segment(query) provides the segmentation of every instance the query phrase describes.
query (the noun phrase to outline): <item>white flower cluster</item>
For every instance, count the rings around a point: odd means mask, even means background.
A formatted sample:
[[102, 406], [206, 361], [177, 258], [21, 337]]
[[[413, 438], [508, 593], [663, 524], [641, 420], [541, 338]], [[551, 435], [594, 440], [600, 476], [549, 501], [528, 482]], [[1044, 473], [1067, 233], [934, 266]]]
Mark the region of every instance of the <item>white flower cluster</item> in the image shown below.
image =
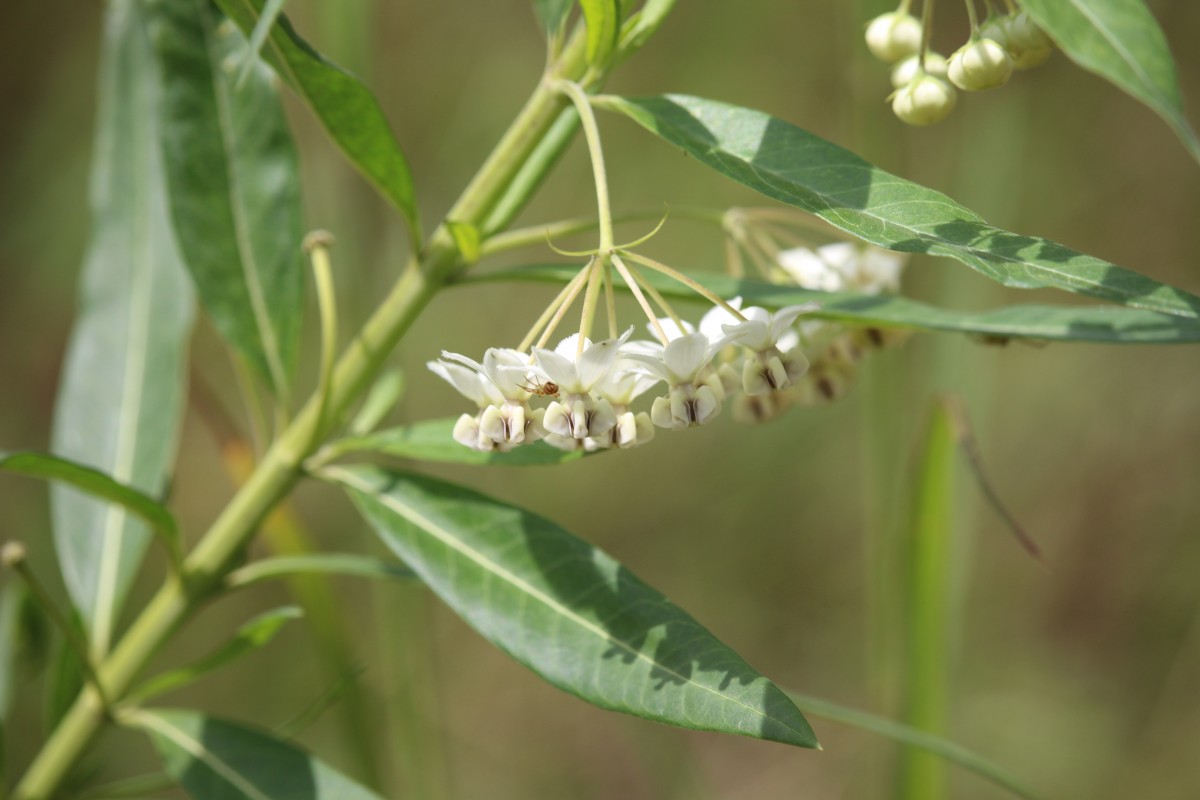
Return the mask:
[[[780, 251], [776, 256], [779, 266], [790, 281], [803, 288], [831, 292], [856, 292], [869, 295], [898, 292], [901, 274], [907, 260], [907, 255], [843, 241], [809, 249], [803, 247]], [[898, 343], [907, 337], [905, 333], [894, 329], [849, 327], [834, 322], [806, 321], [799, 326], [801, 345], [810, 358], [810, 369], [794, 390], [793, 400], [808, 406], [842, 397], [853, 383], [859, 362], [867, 352]]]
[[[809, 366], [793, 323], [814, 305], [793, 306], [773, 312], [760, 308], [739, 309], [737, 300], [727, 308], [713, 307], [695, 327], [685, 321], [659, 320], [654, 327], [666, 342], [631, 340], [632, 328], [621, 337], [595, 342], [572, 335], [552, 350], [533, 347], [529, 353], [507, 348], [489, 348], [481, 363], [448, 351], [427, 366], [478, 406], [476, 414], [462, 414], [452, 433], [457, 442], [480, 451], [504, 451], [539, 439], [564, 450], [634, 447], [653, 439], [655, 427], [682, 429], [710, 423], [731, 400], [738, 418], [761, 419], [771, 415], [761, 410], [785, 407], [782, 396], [794, 388]], [[661, 383], [666, 392], [655, 397], [648, 412], [634, 410], [633, 401]], [[530, 405], [537, 396], [549, 400], [544, 408]]]

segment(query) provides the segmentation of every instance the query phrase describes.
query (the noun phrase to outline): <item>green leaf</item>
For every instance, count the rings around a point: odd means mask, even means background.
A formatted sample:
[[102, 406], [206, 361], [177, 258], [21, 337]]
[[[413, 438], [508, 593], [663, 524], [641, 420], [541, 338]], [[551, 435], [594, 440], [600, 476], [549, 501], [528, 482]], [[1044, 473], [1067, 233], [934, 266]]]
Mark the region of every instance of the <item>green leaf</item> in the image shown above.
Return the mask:
[[573, 5], [573, 0], [533, 0], [534, 12], [541, 23], [547, 38], [553, 38], [559, 35]]
[[765, 113], [689, 96], [667, 95], [644, 98], [603, 97], [596, 104], [622, 113], [715, 170], [763, 194], [819, 216], [837, 228], [882, 248], [954, 258], [1004, 285], [1019, 288], [1057, 288], [1111, 302], [1192, 318], [1200, 317], [1200, 298], [1123, 268], [1044, 239], [1017, 235], [989, 225], [979, 216], [940, 193], [886, 173], [844, 149]]
[[123, 723], [143, 730], [150, 736], [163, 762], [165, 770], [180, 783], [190, 796], [199, 800], [378, 800], [378, 796], [297, 747], [266, 732], [192, 711], [179, 710], [130, 711], [122, 716]]
[[295, 606], [284, 606], [258, 615], [241, 626], [230, 640], [215, 651], [194, 664], [162, 673], [150, 679], [132, 691], [131, 696], [139, 703], [157, 695], [184, 687], [249, 653], [262, 648], [270, 642], [281, 628], [289, 621], [303, 616], [301, 609]]
[[180, 537], [175, 519], [167, 509], [146, 494], [119, 482], [99, 471], [52, 455], [28, 452], [7, 453], [0, 450], [0, 471], [61, 482], [96, 498], [117, 504], [144, 521], [156, 532], [161, 535], [170, 553], [177, 554], [180, 548]]
[[453, 440], [452, 434], [456, 418], [423, 421], [409, 425], [388, 429], [364, 436], [343, 438], [330, 444], [329, 451], [339, 456], [352, 452], [371, 452], [422, 461], [476, 465], [525, 466], [555, 465], [580, 459], [586, 454], [583, 450], [563, 451], [539, 441], [507, 452], [482, 452], [464, 446]]
[[[817, 301], [821, 308], [804, 316], [861, 326], [899, 328], [968, 334], [999, 343], [1009, 339], [1120, 344], [1184, 344], [1200, 342], [1200, 321], [1137, 309], [1109, 306], [1062, 306], [1020, 305], [975, 312], [956, 311], [932, 306], [898, 295], [865, 295], [848, 292], [821, 292], [751, 280], [739, 280], [720, 274], [688, 272], [693, 279], [724, 298], [741, 296], [746, 304], [774, 308]], [[576, 266], [538, 265], [471, 275], [462, 282], [525, 280], [565, 283], [579, 271]], [[643, 276], [669, 299], [707, 302], [677, 282], [654, 272]]]
[[[140, 5], [136, 0], [115, 0], [108, 4], [100, 70], [97, 129], [90, 197], [93, 229], [83, 270], [79, 316], [69, 342], [55, 414], [52, 449], [64, 458], [92, 466], [130, 487], [155, 497], [165, 488], [182, 418], [187, 357], [193, 302], [189, 281], [171, 229], [157, 124], [158, 76]], [[70, 488], [55, 487], [52, 497], [55, 539], [66, 588], [82, 616], [95, 654], [107, 651], [114, 622], [148, 540], [147, 528], [123, 506], [101, 502]]]
[[620, 6], [618, 0], [578, 0], [583, 12], [587, 31], [587, 59], [590, 64], [603, 65], [616, 47], [621, 18]]
[[324, 475], [343, 484], [385, 543], [435, 592], [482, 635], [554, 685], [600, 707], [687, 728], [736, 734], [814, 748], [817, 741], [805, 720], [783, 693], [688, 615], [611, 558], [547, 520], [461, 487], [420, 476], [359, 466], [327, 468]]
[[1176, 132], [1194, 158], [1200, 161], [1200, 139], [1186, 118], [1175, 68], [1165, 36], [1151, 12], [1141, 0], [1022, 0], [1022, 5], [1039, 25], [1076, 64], [1108, 80], [1158, 113]]
[[1006, 770], [990, 761], [955, 743], [886, 718], [830, 702], [824, 699], [788, 691], [788, 695], [802, 711], [808, 714], [864, 730], [925, 751], [936, 754], [1028, 800], [1038, 800], [1039, 795], [1021, 783]]
[[[322, 56], [293, 29], [286, 15], [281, 14], [273, 27], [262, 52], [264, 58], [310, 107], [331, 137], [350, 161], [401, 213], [408, 223], [411, 249], [420, 249], [421, 233], [410, 168], [375, 97], [358, 78]], [[246, 33], [252, 32], [263, 11], [264, 0], [217, 0], [217, 5]]]
[[240, 88], [233, 68], [246, 54], [247, 43], [233, 25], [218, 26], [220, 18], [207, 0], [146, 0], [150, 32], [159, 58], [163, 87], [160, 115], [173, 221], [186, 261], [204, 305], [216, 327], [282, 399], [286, 397], [299, 339], [303, 305], [302, 225], [297, 156], [269, 70], [257, 67]]
[[[52, 655], [45, 688], [45, 730], [53, 732], [71, 707], [84, 685], [86, 673], [75, 648], [59, 636], [58, 644]], [[76, 620], [71, 620], [71, 624], [76, 624]]]
[[416, 577], [412, 570], [372, 557], [324, 552], [319, 554], [273, 557], [254, 562], [231, 572], [226, 578], [226, 586], [230, 588], [241, 588], [268, 580], [291, 577], [300, 574], [321, 574], [391, 580], [412, 580]]
[[628, 55], [641, 48], [663, 23], [675, 4], [676, 0], [646, 0], [642, 7], [627, 21], [620, 35], [620, 49], [623, 56]]
[[449, 221], [447, 226], [455, 242], [457, 248], [465, 263], [473, 264], [479, 260], [481, 252], [481, 235], [479, 229], [470, 223]]

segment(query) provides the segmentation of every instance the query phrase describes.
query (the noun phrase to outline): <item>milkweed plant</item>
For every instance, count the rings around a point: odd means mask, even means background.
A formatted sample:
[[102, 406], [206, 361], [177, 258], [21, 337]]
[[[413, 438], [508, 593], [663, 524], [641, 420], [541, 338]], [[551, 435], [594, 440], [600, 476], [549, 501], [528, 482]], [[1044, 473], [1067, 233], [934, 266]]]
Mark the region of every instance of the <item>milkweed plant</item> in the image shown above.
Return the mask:
[[[267, 643], [299, 610], [291, 605], [253, 617], [197, 662], [160, 669], [154, 658], [198, 610], [216, 598], [263, 582], [344, 575], [425, 586], [481, 635], [548, 683], [590, 704], [675, 726], [819, 749], [808, 715], [855, 725], [894, 739], [938, 765], [946, 758], [1023, 797], [1035, 793], [1002, 767], [940, 736], [936, 720], [915, 714], [896, 722], [777, 687], [690, 615], [599, 549], [541, 516], [422, 472], [425, 462], [555, 466], [583, 458], [638, 459], [644, 447], [671, 448], [684, 433], [729, 416], [735, 423], [788, 425], [787, 418], [846, 396], [863, 361], [918, 334], [967, 334], [990, 341], [1196, 344], [1200, 339], [1200, 297], [1047, 240], [1001, 230], [943, 194], [891, 174], [788, 121], [730, 103], [681, 94], [630, 97], [604, 93], [605, 83], [674, 16], [698, 12], [669, 0], [533, 0], [531, 16], [546, 32], [546, 66], [525, 103], [443, 218], [432, 226], [419, 218], [411, 170], [370, 88], [305, 41], [274, 0], [107, 0], [100, 56], [91, 191], [91, 234], [47, 452], [0, 452], [0, 470], [50, 481], [53, 539], [65, 597], [26, 558], [39, 542], [8, 541], [1, 552], [8, 572], [0, 617], [4, 711], [26, 701], [18, 677], [37, 629], [53, 630], [66, 656], [56, 670], [57, 710], [31, 761], [11, 770], [14, 800], [148, 795], [177, 785], [194, 798], [366, 798], [379, 796], [366, 775], [353, 780], [295, 744], [289, 731], [165, 705], [160, 697]], [[947, 57], [930, 50], [931, 31], [964, 21], [932, 0], [901, 0], [898, 9], [862, 23], [866, 50], [879, 59], [878, 94], [904, 123], [925, 126], [949, 116], [959, 93], [993, 90], [1056, 55], [1103, 77], [1159, 113], [1198, 160], [1200, 141], [1186, 121], [1164, 36], [1140, 0], [968, 0], [963, 46]], [[368, 317], [348, 320], [336, 297], [333, 235], [304, 229], [296, 147], [280, 102], [288, 92], [322, 125], [330, 142], [388, 202], [407, 231], [408, 261]], [[201, 313], [230, 347], [249, 411], [225, 423], [246, 446], [227, 454], [239, 487], [205, 532], [183, 532], [166, 498], [188, 391], [189, 340]], [[391, 355], [432, 299], [452, 285], [502, 281], [547, 286], [545, 309], [500, 331], [472, 325], [474, 352], [449, 353], [430, 340], [412, 343], [435, 376], [446, 417], [381, 428], [403, 385]], [[641, 198], [642, 213], [612, 205], [600, 116], [624, 119], [708, 169], [764, 196], [760, 207], [668, 208], [666, 196]], [[321, 481], [344, 493], [394, 558], [300, 548], [248, 549], [272, 525], [303, 525], [286, 503], [293, 489]], [[907, 299], [902, 275], [914, 254], [955, 261], [1006, 287], [1067, 291], [1098, 302], [961, 312]], [[596, 214], [517, 228], [511, 225], [573, 141], [583, 141], [591, 162]], [[680, 218], [711, 224], [724, 270], [701, 272], [648, 255], [647, 241]], [[100, 733], [113, 726], [145, 734], [161, 758], [161, 771], [116, 782], [88, 758]], [[919, 473], [935, 480], [939, 455], [964, 445], [978, 470], [980, 459], [960, 411], [949, 400], [935, 408]], [[296, 380], [307, 284], [316, 296], [319, 368], [309, 387]], [[162, 585], [145, 607], [122, 614], [134, 578], [158, 570]], [[539, 266], [494, 268], [490, 258], [524, 249]], [[617, 240], [616, 222], [645, 224], [632, 241]], [[936, 495], [918, 493], [917, 509], [937, 515]], [[563, 240], [584, 235], [591, 246], [566, 250]], [[36, 733], [9, 728], [3, 734], [29, 742]], [[943, 797], [931, 787], [906, 797]]]

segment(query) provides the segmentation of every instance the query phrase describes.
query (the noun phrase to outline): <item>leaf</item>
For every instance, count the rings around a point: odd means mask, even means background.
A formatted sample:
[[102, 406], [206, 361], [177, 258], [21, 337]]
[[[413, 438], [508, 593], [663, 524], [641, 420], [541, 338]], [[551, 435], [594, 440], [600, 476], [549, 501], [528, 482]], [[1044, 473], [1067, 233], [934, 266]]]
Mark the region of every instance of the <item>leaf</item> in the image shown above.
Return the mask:
[[132, 691], [131, 696], [139, 703], [157, 695], [184, 687], [206, 675], [268, 644], [287, 621], [303, 617], [301, 609], [295, 606], [284, 606], [261, 614], [248, 621], [239, 628], [231, 639], [215, 651], [194, 664], [162, 673], [150, 679]]
[[461, 487], [420, 476], [358, 466], [327, 468], [326, 476], [343, 484], [383, 541], [435, 592], [483, 636], [554, 685], [600, 707], [687, 728], [736, 734], [814, 748], [817, 743], [808, 724], [783, 693], [688, 615], [604, 553], [544, 519]]
[[[724, 298], [742, 297], [746, 304], [773, 308], [817, 302], [821, 308], [804, 316], [855, 325], [904, 328], [975, 335], [1001, 341], [1009, 339], [1120, 344], [1184, 344], [1200, 342], [1200, 321], [1138, 309], [1108, 306], [1062, 306], [1020, 305], [975, 312], [957, 311], [935, 307], [898, 295], [866, 295], [849, 292], [821, 292], [751, 280], [739, 280], [720, 274], [688, 272], [693, 279]], [[577, 267], [541, 265], [474, 274], [462, 282], [525, 280], [565, 283], [578, 272]], [[671, 301], [677, 299], [707, 302], [680, 284], [654, 272], [643, 276]]]
[[1134, 272], [1041, 238], [1017, 235], [988, 225], [982, 218], [942, 194], [884, 172], [846, 150], [790, 124], [757, 111], [681, 94], [642, 98], [603, 97], [594, 100], [599, 106], [620, 112], [717, 171], [765, 195], [814, 214], [847, 233], [886, 249], [951, 257], [1006, 286], [1018, 288], [1056, 288], [1116, 303], [1192, 318], [1200, 317], [1200, 298]]
[[473, 264], [479, 260], [481, 253], [481, 235], [479, 229], [470, 223], [449, 221], [447, 226], [455, 242], [457, 248], [465, 263]]
[[0, 450], [0, 471], [61, 482], [97, 498], [117, 504], [141, 519], [162, 536], [170, 554], [177, 554], [180, 549], [180, 537], [175, 519], [167, 509], [146, 494], [116, 481], [102, 472], [52, 455], [28, 452], [7, 453]]
[[[157, 70], [138, 1], [114, 0], [108, 6], [100, 72], [97, 128], [90, 198], [93, 228], [83, 270], [79, 317], [69, 342], [55, 414], [52, 449], [61, 457], [97, 468], [117, 482], [155, 497], [165, 488], [182, 418], [188, 342], [192, 320], [192, 292], [168, 219], [163, 166], [159, 151]], [[147, 529], [123, 507], [100, 502], [71, 488], [55, 487], [52, 496], [55, 541], [66, 587], [85, 624], [94, 653], [106, 653], [117, 614], [148, 541]]]
[[146, 731], [162, 758], [165, 770], [180, 783], [190, 796], [199, 800], [378, 800], [378, 796], [294, 745], [276, 738], [269, 733], [192, 711], [178, 710], [138, 711], [124, 713], [121, 722]]
[[241, 588], [267, 580], [290, 577], [300, 574], [322, 574], [392, 580], [411, 580], [416, 577], [413, 572], [403, 567], [371, 557], [336, 553], [319, 553], [321, 554], [273, 557], [254, 562], [231, 572], [226, 578], [226, 587], [231, 588]]
[[352, 452], [373, 452], [413, 460], [473, 465], [528, 466], [551, 465], [574, 461], [584, 457], [585, 452], [580, 450], [568, 451], [559, 450], [541, 441], [525, 445], [507, 452], [482, 452], [464, 446], [453, 440], [452, 433], [456, 420], [449, 418], [424, 421], [400, 427], [388, 429], [364, 436], [343, 438], [330, 444], [329, 449], [333, 454], [341, 455]]
[[788, 695], [802, 711], [812, 716], [826, 719], [874, 733], [912, 747], [919, 748], [938, 755], [1028, 800], [1036, 800], [1041, 796], [1023, 785], [1003, 768], [955, 743], [883, 717], [833, 703], [827, 700], [789, 691]]
[[676, 0], [646, 0], [642, 7], [627, 21], [620, 35], [620, 49], [623, 56], [630, 54], [641, 48], [663, 23], [675, 4]]
[[534, 11], [541, 24], [548, 39], [554, 38], [560, 34], [573, 5], [573, 0], [533, 0]]
[[[421, 237], [419, 220], [410, 168], [375, 97], [359, 79], [320, 54], [293, 29], [286, 15], [281, 14], [273, 27], [262, 52], [264, 58], [310, 107], [330, 136], [356, 168], [401, 212], [409, 227], [411, 249], [419, 250]], [[252, 32], [263, 10], [264, 0], [216, 0], [219, 7], [246, 33]]]
[[217, 329], [245, 358], [281, 399], [286, 397], [299, 339], [303, 307], [302, 225], [297, 156], [270, 73], [262, 67], [252, 71], [242, 87], [236, 87], [235, 67], [248, 51], [246, 41], [231, 24], [218, 27], [219, 17], [207, 0], [146, 0], [150, 30], [160, 63], [163, 85], [160, 115], [173, 221], [186, 261], [204, 305]]
[[583, 12], [587, 30], [587, 62], [594, 65], [604, 65], [616, 46], [621, 18], [620, 8], [618, 0], [578, 0]]
[[1186, 118], [1175, 68], [1165, 36], [1151, 12], [1141, 0], [1022, 0], [1022, 5], [1037, 23], [1076, 64], [1108, 80], [1158, 113], [1176, 132], [1194, 158], [1200, 161], [1200, 139]]

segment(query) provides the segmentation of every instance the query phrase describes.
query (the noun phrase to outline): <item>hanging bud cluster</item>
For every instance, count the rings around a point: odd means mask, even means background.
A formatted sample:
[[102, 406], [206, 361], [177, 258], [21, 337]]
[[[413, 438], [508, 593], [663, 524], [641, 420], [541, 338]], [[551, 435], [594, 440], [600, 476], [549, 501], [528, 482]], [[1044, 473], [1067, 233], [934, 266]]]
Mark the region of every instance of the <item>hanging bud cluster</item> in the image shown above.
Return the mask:
[[926, 0], [922, 20], [918, 21], [909, 11], [912, 0], [903, 0], [897, 10], [877, 17], [868, 24], [866, 37], [868, 47], [876, 57], [892, 65], [891, 81], [895, 90], [889, 98], [895, 115], [905, 123], [921, 126], [934, 124], [946, 118], [957, 104], [956, 88], [965, 91], [984, 91], [1005, 85], [1015, 69], [1028, 69], [1045, 61], [1053, 51], [1052, 41], [1013, 0], [1004, 0], [1009, 12], [1000, 14], [988, 3], [989, 16], [982, 25], [977, 23], [975, 0], [966, 0], [971, 29], [970, 39], [948, 58], [930, 50], [928, 44], [932, 18], [932, 0]]

